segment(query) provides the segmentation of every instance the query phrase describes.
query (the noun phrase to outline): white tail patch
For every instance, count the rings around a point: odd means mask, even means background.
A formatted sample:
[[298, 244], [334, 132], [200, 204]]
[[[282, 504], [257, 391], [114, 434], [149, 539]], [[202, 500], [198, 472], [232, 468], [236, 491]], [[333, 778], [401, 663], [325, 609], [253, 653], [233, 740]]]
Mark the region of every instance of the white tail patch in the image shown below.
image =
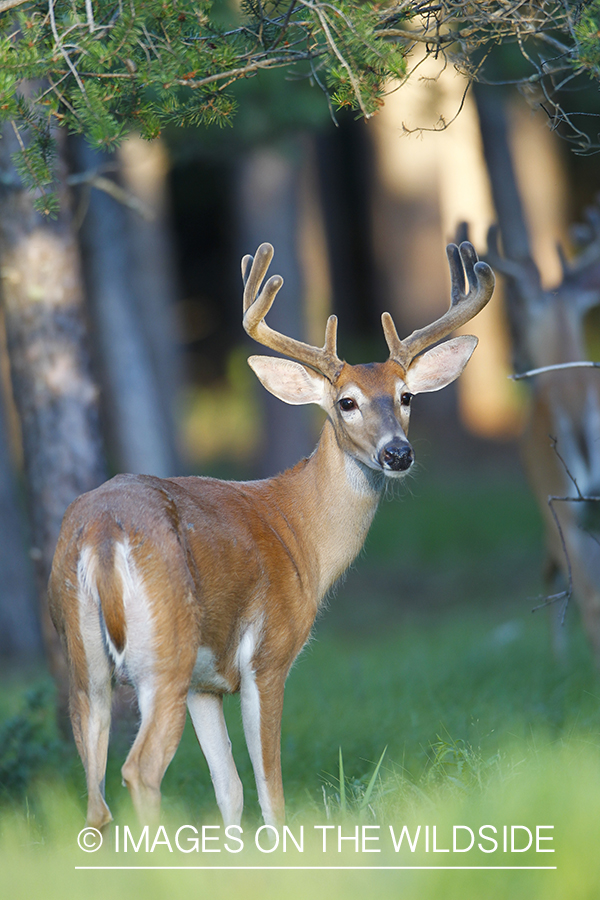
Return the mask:
[[[117, 676], [137, 686], [142, 680], [152, 679], [155, 666], [155, 636], [149, 599], [141, 577], [138, 572], [127, 541], [114, 543], [114, 570], [121, 583], [126, 637], [125, 645], [120, 652], [112, 640], [103, 617], [96, 577], [98, 561], [92, 547], [82, 547], [78, 564], [79, 599], [81, 631], [88, 661], [88, 669], [98, 661], [98, 656], [108, 654], [114, 664]], [[98, 643], [98, 635], [101, 635], [102, 641]]]
[[120, 541], [115, 544], [114, 563], [115, 571], [120, 577], [123, 591], [122, 595], [125, 620], [126, 641], [122, 654], [117, 654], [115, 648], [111, 651], [116, 665], [118, 657], [122, 660], [127, 678], [137, 687], [144, 681], [147, 689], [149, 681], [153, 682], [156, 665], [155, 644], [155, 631], [149, 598], [141, 576], [138, 572], [127, 541]]
[[95, 578], [95, 569], [96, 559], [92, 547], [84, 547], [80, 555], [77, 568], [79, 619], [79, 628], [86, 658], [88, 675], [99, 682], [103, 682], [110, 677], [110, 669], [107, 657], [106, 629], [103, 620]]

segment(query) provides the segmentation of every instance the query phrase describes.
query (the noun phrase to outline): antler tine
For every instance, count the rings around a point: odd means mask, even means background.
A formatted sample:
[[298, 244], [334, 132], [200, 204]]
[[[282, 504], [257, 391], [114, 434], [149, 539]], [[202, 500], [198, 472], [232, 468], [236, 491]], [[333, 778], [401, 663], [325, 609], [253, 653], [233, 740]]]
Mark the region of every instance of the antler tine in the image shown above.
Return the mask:
[[274, 253], [272, 245], [264, 242], [258, 249], [255, 258], [247, 255], [242, 259], [242, 275], [245, 285], [243, 303], [244, 314], [243, 325], [245, 330], [254, 340], [275, 351], [309, 366], [319, 372], [332, 382], [337, 378], [344, 364], [337, 355], [336, 345], [337, 337], [337, 316], [330, 316], [326, 326], [325, 342], [322, 348], [315, 347], [282, 334], [270, 328], [264, 320], [273, 303], [276, 295], [283, 284], [283, 278], [278, 275], [270, 276], [259, 295], [259, 289], [268, 269]]
[[[244, 315], [257, 299], [257, 296], [274, 254], [274, 248], [268, 243], [264, 243], [259, 246], [255, 257], [248, 255], [244, 256], [241, 263], [242, 277], [244, 283], [243, 306]], [[272, 303], [278, 290], [284, 282], [280, 276], [274, 276], [268, 280], [272, 283], [273, 277], [278, 279], [279, 284], [276, 291], [269, 290], [268, 294]], [[261, 298], [269, 283], [268, 281], [261, 294]], [[265, 312], [270, 308], [270, 303]]]
[[392, 317], [388, 312], [384, 312], [381, 317], [384, 334], [390, 353], [390, 358], [399, 361], [402, 354], [403, 343], [399, 337]]
[[424, 350], [445, 337], [479, 313], [491, 298], [495, 283], [493, 271], [487, 263], [480, 261], [472, 244], [464, 240], [459, 247], [451, 243], [446, 248], [451, 277], [451, 305], [447, 312], [437, 320], [423, 328], [415, 331], [404, 340], [399, 338], [391, 316], [387, 312], [382, 315], [382, 323], [385, 337], [390, 351], [390, 359], [394, 359], [406, 370], [416, 356]]

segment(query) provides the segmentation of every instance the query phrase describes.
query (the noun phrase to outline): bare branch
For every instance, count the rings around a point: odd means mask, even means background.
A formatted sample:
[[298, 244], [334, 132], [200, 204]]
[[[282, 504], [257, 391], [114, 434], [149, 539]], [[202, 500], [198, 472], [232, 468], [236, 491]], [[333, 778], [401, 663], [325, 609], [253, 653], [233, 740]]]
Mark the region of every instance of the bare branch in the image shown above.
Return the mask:
[[17, 7], [24, 4], [28, 0], [0, 0], [0, 14], [4, 12]]
[[49, 0], [49, 13], [53, 36], [54, 36], [58, 51], [61, 53], [73, 75], [89, 107], [89, 105], [86, 91], [77, 70], [63, 46], [57, 30], [54, 12], [54, 0]]
[[522, 373], [514, 374], [507, 376], [512, 380], [520, 380], [536, 376], [543, 373], [567, 369], [578, 368], [600, 368], [600, 362], [588, 361], [577, 361], [550, 365], [526, 371]]
[[92, 0], [85, 0], [85, 4], [87, 21], [88, 28], [91, 34], [95, 32], [96, 28], [94, 20], [92, 4]]
[[342, 54], [333, 38], [326, 15], [320, 8], [318, 4], [304, 0], [300, 0], [301, 3], [316, 12], [318, 18], [328, 43], [337, 58], [348, 74], [349, 79], [352, 85], [358, 103], [365, 118], [369, 118], [370, 115], [365, 108], [360, 88], [351, 67]]
[[94, 169], [81, 173], [70, 175], [66, 180], [70, 186], [83, 185], [95, 188], [104, 192], [121, 204], [129, 208], [138, 214], [146, 221], [152, 221], [155, 217], [152, 210], [130, 192], [124, 189], [114, 181], [101, 175], [98, 170]]
[[276, 57], [268, 57], [254, 61], [245, 66], [239, 68], [217, 73], [198, 80], [190, 79], [175, 79], [174, 83], [194, 89], [197, 89], [213, 83], [227, 79], [233, 79], [256, 72], [262, 69], [275, 68], [284, 66], [294, 62], [309, 60], [317, 58], [321, 53], [308, 51], [294, 54], [287, 54]]
[[[565, 460], [558, 450], [558, 439], [551, 436], [551, 441], [553, 449], [561, 463], [567, 476], [577, 492], [577, 496], [560, 496], [552, 495], [547, 498], [548, 505], [558, 533], [565, 561], [567, 573], [567, 589], [557, 594], [547, 596], [543, 603], [533, 608], [532, 612], [550, 605], [562, 599], [565, 600], [561, 618], [561, 625], [564, 624], [566, 614], [573, 592], [573, 585], [572, 568], [566, 540], [558, 515], [554, 507], [554, 503], [581, 503], [600, 502], [600, 496], [585, 495], [581, 492], [577, 480], [568, 467]], [[595, 536], [586, 531], [593, 540], [599, 543]]]
[[287, 32], [291, 16], [295, 9], [296, 8], [297, 0], [292, 0], [289, 6], [282, 24], [281, 29], [279, 33], [276, 38], [272, 44], [270, 49], [275, 49], [282, 40]]

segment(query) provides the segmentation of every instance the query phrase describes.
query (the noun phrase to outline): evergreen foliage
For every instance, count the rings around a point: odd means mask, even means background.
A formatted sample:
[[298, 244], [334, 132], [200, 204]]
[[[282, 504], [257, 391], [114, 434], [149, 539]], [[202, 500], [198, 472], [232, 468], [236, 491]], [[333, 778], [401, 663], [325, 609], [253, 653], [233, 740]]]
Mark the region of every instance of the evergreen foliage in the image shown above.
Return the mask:
[[131, 129], [151, 140], [167, 125], [190, 126], [229, 123], [236, 104], [228, 89], [236, 80], [253, 76], [260, 70], [295, 66], [320, 85], [337, 107], [350, 106], [369, 116], [381, 105], [385, 80], [404, 74], [404, 42], [396, 37], [389, 41], [385, 28], [406, 18], [402, 5], [383, 10], [378, 4], [348, 0], [325, 3], [308, 0], [243, 0], [240, 7], [215, 0], [132, 0], [125, 2], [102, 0], [6, 0], [0, 3], [0, 122], [10, 122], [19, 136], [22, 150], [18, 164], [19, 173], [28, 186], [44, 193], [52, 181], [53, 131], [57, 125], [82, 134], [97, 148], [114, 149]]
[[600, 80], [600, 0], [590, 0], [586, 4], [581, 4], [582, 8], [574, 29], [575, 37], [578, 43], [578, 62], [596, 79]]
[[54, 151], [53, 135], [57, 125], [82, 134], [96, 147], [111, 150], [132, 130], [151, 140], [167, 125], [192, 126], [229, 123], [237, 106], [230, 86], [263, 70], [294, 68], [295, 74], [307, 77], [325, 93], [332, 116], [336, 108], [349, 107], [368, 117], [382, 105], [387, 83], [407, 77], [407, 57], [419, 46], [425, 51], [414, 58], [434, 55], [441, 69], [450, 62], [473, 78], [483, 77], [486, 58], [501, 43], [515, 43], [530, 71], [520, 80], [537, 90], [557, 124], [566, 124], [584, 151], [591, 144], [564, 114], [555, 94], [576, 75], [587, 73], [597, 79], [600, 72], [600, 0], [572, 5], [566, 0], [450, 0], [435, 5], [421, 0], [147, 0], [0, 0], [0, 124], [10, 123], [21, 144], [17, 170], [27, 186], [38, 193], [38, 209], [51, 213]]

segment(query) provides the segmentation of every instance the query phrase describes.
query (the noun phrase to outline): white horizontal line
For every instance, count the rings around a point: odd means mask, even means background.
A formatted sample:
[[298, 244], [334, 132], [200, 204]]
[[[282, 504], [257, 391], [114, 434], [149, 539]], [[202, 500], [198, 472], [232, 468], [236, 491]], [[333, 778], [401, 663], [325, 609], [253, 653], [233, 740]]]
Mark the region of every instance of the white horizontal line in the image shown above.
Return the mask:
[[441, 866], [306, 866], [171, 866], [76, 866], [75, 870], [200, 870], [205, 871], [214, 870], [219, 871], [276, 870], [280, 871], [291, 870], [327, 870], [331, 871], [366, 870], [378, 871], [401, 870], [495, 870], [556, 870], [558, 866]]

